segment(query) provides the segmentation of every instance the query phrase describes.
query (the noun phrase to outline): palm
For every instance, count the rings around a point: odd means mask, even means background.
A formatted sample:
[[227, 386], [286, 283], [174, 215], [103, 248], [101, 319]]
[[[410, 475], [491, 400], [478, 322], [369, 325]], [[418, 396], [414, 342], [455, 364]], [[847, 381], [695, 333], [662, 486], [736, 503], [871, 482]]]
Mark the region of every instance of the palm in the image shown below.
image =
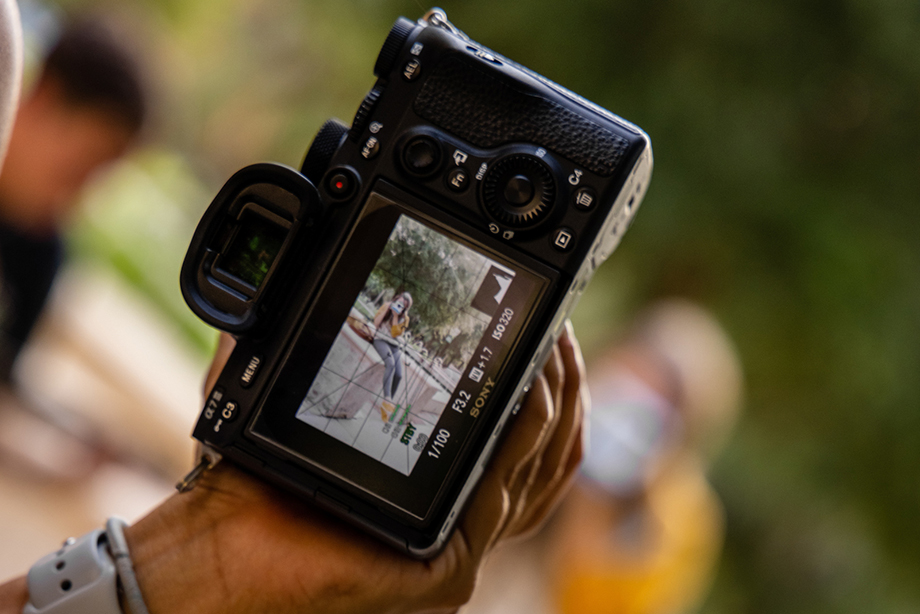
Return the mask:
[[[529, 394], [498, 454], [494, 457], [446, 549], [429, 561], [413, 560], [289, 494], [281, 492], [226, 462], [204, 476], [197, 489], [173, 497], [130, 530], [129, 543], [151, 612], [230, 613], [235, 612], [283, 614], [297, 612], [367, 614], [455, 610], [469, 598], [482, 560], [500, 539], [525, 533], [540, 525], [570, 482], [581, 456], [583, 365], [573, 337], [565, 334]], [[229, 350], [222, 349], [212, 371], [212, 379]]]

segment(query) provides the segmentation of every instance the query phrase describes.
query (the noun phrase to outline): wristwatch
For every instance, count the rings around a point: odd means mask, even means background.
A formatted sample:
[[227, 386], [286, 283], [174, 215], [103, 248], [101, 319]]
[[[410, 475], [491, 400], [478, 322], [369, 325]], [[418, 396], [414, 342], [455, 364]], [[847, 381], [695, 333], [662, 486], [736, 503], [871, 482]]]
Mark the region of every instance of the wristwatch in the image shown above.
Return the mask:
[[59, 550], [44, 557], [32, 566], [27, 575], [29, 598], [22, 614], [148, 614], [137, 582], [124, 533], [126, 522], [114, 516], [107, 521], [105, 530], [95, 530], [77, 539], [69, 538]]
[[71, 538], [65, 541], [61, 549], [40, 559], [28, 572], [29, 601], [23, 610], [23, 614], [123, 614], [119, 602], [117, 590], [117, 573], [114, 560], [108, 549], [108, 539], [105, 531], [97, 529], [77, 539]]

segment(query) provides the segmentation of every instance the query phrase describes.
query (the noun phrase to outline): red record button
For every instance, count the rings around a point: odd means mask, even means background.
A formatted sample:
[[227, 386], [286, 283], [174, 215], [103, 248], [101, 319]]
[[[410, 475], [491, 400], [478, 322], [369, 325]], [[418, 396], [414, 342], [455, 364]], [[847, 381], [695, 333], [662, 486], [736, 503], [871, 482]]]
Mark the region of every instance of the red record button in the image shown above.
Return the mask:
[[331, 170], [325, 179], [325, 187], [330, 196], [337, 200], [344, 200], [352, 196], [356, 190], [358, 181], [354, 173], [345, 168], [339, 168]]

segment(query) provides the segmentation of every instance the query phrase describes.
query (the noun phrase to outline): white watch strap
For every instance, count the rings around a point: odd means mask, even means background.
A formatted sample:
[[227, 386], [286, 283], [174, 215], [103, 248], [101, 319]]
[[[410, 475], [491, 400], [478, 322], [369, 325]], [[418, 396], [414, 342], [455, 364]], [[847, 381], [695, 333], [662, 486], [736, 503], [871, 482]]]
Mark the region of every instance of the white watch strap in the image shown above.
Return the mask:
[[106, 532], [102, 530], [95, 530], [77, 539], [67, 540], [61, 549], [40, 559], [28, 572], [29, 601], [23, 610], [23, 614], [122, 614], [117, 593], [117, 577], [115, 563], [107, 548]]

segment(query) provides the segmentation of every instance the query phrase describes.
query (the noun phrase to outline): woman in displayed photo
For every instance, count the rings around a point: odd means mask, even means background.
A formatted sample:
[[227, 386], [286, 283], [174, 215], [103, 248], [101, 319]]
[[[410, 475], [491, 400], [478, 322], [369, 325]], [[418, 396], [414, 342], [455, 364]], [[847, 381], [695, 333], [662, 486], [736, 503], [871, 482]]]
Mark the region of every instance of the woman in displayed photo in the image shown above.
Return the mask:
[[384, 399], [380, 407], [382, 421], [387, 422], [395, 407], [393, 399], [403, 375], [403, 371], [400, 359], [401, 355], [398, 339], [405, 331], [409, 323], [408, 312], [412, 305], [412, 296], [407, 292], [402, 292], [394, 297], [391, 301], [384, 303], [377, 312], [373, 321], [376, 331], [373, 346], [384, 362], [385, 367], [383, 381], [383, 391]]

